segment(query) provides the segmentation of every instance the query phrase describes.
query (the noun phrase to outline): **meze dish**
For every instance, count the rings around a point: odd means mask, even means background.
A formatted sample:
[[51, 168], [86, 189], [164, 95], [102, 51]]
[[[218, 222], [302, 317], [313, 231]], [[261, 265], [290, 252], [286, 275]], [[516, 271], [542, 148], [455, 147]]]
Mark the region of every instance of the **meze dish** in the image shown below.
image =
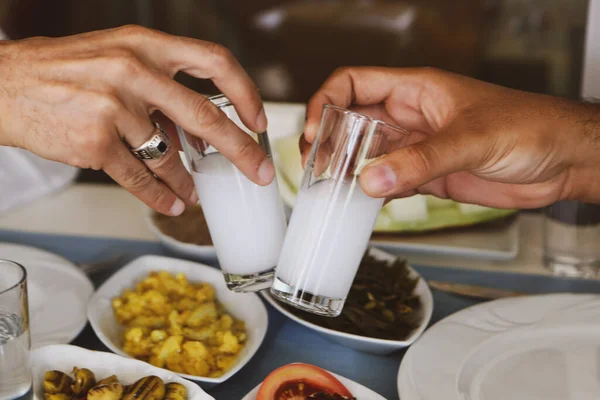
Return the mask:
[[302, 319], [325, 328], [356, 335], [389, 340], [404, 340], [416, 329], [420, 326], [423, 317], [421, 300], [415, 291], [419, 278], [412, 275], [405, 260], [396, 258], [392, 263], [377, 258], [367, 252], [363, 258], [341, 315], [334, 318], [317, 315], [299, 310], [291, 306], [283, 305], [286, 310]]
[[42, 383], [45, 400], [80, 400], [84, 399], [91, 400], [188, 400], [187, 388], [182, 384], [175, 382], [166, 383], [157, 376], [149, 375], [128, 384], [120, 381], [116, 375], [107, 376], [99, 380], [91, 369], [74, 367], [70, 374], [57, 370], [46, 371]]
[[213, 244], [202, 208], [198, 205], [187, 207], [181, 215], [175, 217], [153, 212], [151, 216], [152, 221], [161, 232], [181, 242], [204, 246], [212, 246]]
[[183, 273], [173, 274], [166, 271], [153, 272], [137, 283], [133, 289], [128, 289], [112, 300], [113, 313], [117, 321], [126, 328], [123, 334], [123, 349], [127, 354], [161, 368], [165, 368], [175, 372], [197, 376], [218, 377], [227, 372], [235, 363], [246, 342], [247, 336], [245, 323], [232, 317], [216, 298], [213, 286], [204, 282], [191, 283]]
[[[359, 267], [355, 281], [359, 285], [351, 289], [345, 304], [351, 304], [347, 311], [345, 306], [340, 316], [334, 318], [326, 317], [319, 318], [287, 307], [268, 293], [263, 293], [264, 299], [278, 311], [295, 322], [306, 327], [330, 341], [355, 350], [372, 354], [387, 355], [411, 345], [422, 335], [433, 314], [433, 297], [427, 282], [409, 265], [386, 251], [370, 246], [365, 253], [365, 258]], [[367, 327], [359, 323], [352, 322], [352, 318], [356, 319], [366, 314], [370, 318], [377, 320], [377, 325]], [[374, 281], [386, 290], [367, 289]], [[364, 276], [367, 282], [366, 287], [359, 284]], [[346, 317], [349, 310], [354, 310], [350, 318]], [[396, 339], [384, 339], [380, 337], [392, 337]], [[390, 273], [389, 267], [397, 270]], [[374, 262], [363, 262], [372, 258]], [[397, 283], [394, 278], [400, 278]]]
[[305, 399], [320, 400], [357, 400], [343, 383], [330, 373], [316, 366], [302, 363], [295, 363], [283, 366], [270, 373], [264, 380], [260, 387], [256, 396], [256, 400], [287, 400], [296, 399], [301, 400]]

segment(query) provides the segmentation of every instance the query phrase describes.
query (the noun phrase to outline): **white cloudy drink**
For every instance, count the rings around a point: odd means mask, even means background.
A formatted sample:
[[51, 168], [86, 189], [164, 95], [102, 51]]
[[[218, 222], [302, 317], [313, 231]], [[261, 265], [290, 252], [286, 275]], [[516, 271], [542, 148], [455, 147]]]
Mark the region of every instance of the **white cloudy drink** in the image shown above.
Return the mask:
[[363, 257], [378, 216], [385, 199], [369, 197], [361, 188], [359, 179], [363, 169], [375, 160], [408, 143], [408, 131], [362, 114], [332, 105], [325, 105], [319, 129], [306, 159], [302, 183], [298, 193], [270, 292], [277, 299], [305, 311], [321, 315], [334, 317], [340, 315]]
[[[195, 169], [192, 173], [200, 201], [220, 264], [231, 290], [240, 287], [240, 291], [265, 289], [271, 285], [273, 271], [279, 256], [286, 230], [286, 222], [283, 206], [280, 199], [276, 180], [265, 186], [257, 185], [244, 176], [233, 164], [220, 153], [210, 153], [195, 163]], [[261, 282], [251, 282], [257, 279]]]
[[[279, 194], [276, 178], [267, 186], [261, 186], [252, 182], [215, 148], [202, 139], [185, 132], [181, 127], [177, 126], [177, 130], [196, 189], [224, 277], [230, 290], [238, 292], [252, 292], [268, 288], [272, 283], [276, 264], [284, 239], [286, 228], [286, 220], [283, 206]], [[238, 128], [256, 141], [267, 157], [272, 158], [270, 145], [267, 132], [257, 133], [250, 131], [241, 120], [234, 106], [225, 95], [220, 94], [209, 98]]]
[[332, 315], [340, 312], [355, 276], [365, 251], [377, 217], [385, 200], [372, 198], [365, 194], [356, 179], [343, 182], [328, 180], [318, 182], [299, 194], [295, 205], [282, 251], [278, 262], [272, 291], [287, 293], [287, 302], [302, 303], [302, 298], [311, 297], [316, 303], [325, 302], [323, 314]]

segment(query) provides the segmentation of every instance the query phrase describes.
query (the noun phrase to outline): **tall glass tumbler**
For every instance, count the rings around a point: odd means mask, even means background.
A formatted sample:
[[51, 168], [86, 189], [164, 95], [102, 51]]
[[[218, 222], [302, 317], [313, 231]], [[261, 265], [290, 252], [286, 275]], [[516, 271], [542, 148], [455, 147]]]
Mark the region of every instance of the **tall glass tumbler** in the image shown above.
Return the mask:
[[556, 275], [584, 278], [595, 278], [600, 277], [600, 204], [589, 204], [572, 200], [565, 200], [553, 204], [545, 208], [544, 213], [543, 246], [543, 261], [545, 266]]
[[325, 105], [320, 127], [307, 159], [303, 179], [291, 217], [286, 237], [278, 263], [271, 293], [274, 297], [293, 306], [319, 315], [336, 316], [340, 314], [365, 251], [377, 217], [384, 203], [384, 199], [371, 197], [364, 193], [359, 183], [360, 173], [368, 163], [394, 149], [405, 145], [409, 136], [406, 130], [349, 110], [329, 105]]
[[12, 261], [0, 260], [0, 400], [28, 400], [33, 398], [32, 385], [32, 378], [29, 361], [30, 341], [26, 270], [20, 265]]
[[[229, 289], [238, 292], [253, 292], [271, 287], [275, 268], [282, 246], [286, 230], [286, 220], [283, 205], [279, 193], [276, 178], [267, 186], [261, 186], [250, 181], [227, 159], [213, 147], [201, 139], [187, 133], [178, 127], [178, 133], [195, 185], [222, 271]], [[247, 129], [240, 119], [232, 103], [222, 94], [209, 99], [243, 130], [257, 141], [268, 157], [272, 158], [267, 132], [256, 134]]]

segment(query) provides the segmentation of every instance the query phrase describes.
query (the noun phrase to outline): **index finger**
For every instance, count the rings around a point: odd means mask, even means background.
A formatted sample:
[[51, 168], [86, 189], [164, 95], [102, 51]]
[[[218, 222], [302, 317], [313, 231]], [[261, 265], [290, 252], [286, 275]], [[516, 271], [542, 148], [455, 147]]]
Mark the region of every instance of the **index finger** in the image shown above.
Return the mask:
[[198, 78], [211, 79], [219, 89], [234, 105], [243, 123], [251, 130], [258, 133], [264, 132], [267, 127], [267, 121], [262, 102], [258, 89], [248, 74], [229, 50], [221, 45], [210, 42], [189, 38], [175, 36], [161, 32], [147, 30], [150, 34], [138, 35], [137, 40], [131, 40], [130, 44], [141, 58], [151, 59], [152, 63], [158, 66], [161, 71], [166, 73], [171, 77], [181, 71]]
[[263, 185], [270, 183], [274, 176], [274, 166], [267, 155], [256, 141], [248, 134], [243, 131], [214, 104], [208, 99], [160, 74], [146, 74], [140, 73], [136, 79], [132, 80], [131, 91], [138, 94], [150, 104], [155, 106], [159, 109], [170, 119], [178, 124], [185, 131], [205, 140], [217, 149], [228, 159], [234, 163], [243, 174], [256, 183]]

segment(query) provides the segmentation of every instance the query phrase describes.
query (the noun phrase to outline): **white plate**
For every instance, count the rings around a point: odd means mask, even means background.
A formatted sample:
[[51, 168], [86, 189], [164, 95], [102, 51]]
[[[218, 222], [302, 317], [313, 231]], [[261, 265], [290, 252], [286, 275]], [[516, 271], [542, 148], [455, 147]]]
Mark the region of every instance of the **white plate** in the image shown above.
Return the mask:
[[[406, 339], [402, 341], [378, 339], [341, 332], [323, 327], [306, 321], [298, 317], [283, 307], [282, 304], [265, 291], [262, 295], [271, 305], [284, 315], [302, 325], [314, 330], [329, 340], [359, 351], [381, 355], [389, 354], [409, 346], [422, 334], [430, 321], [433, 310], [433, 300], [431, 292], [425, 280], [415, 271], [411, 268], [412, 275], [420, 278], [415, 290], [421, 301], [423, 314], [421, 323], [417, 329]], [[384, 260], [393, 261], [396, 257], [376, 248], [370, 248], [369, 251], [371, 255], [379, 259]]]
[[92, 284], [88, 277], [72, 263], [64, 258], [46, 251], [32, 247], [8, 243], [0, 243], [0, 258], [15, 261], [23, 265], [27, 271], [27, 275], [31, 336], [32, 348], [52, 344], [65, 344], [75, 339], [87, 323], [86, 307], [94, 289]]
[[[340, 381], [350, 392], [355, 397], [359, 400], [365, 399], [366, 400], [387, 400], [383, 397], [372, 390], [361, 385], [349, 379], [344, 377], [328, 371]], [[242, 400], [256, 400], [256, 396], [259, 390], [262, 383], [254, 388], [251, 392], [244, 396]]]
[[521, 400], [597, 400], [600, 395], [599, 365], [600, 361], [600, 295], [555, 294], [504, 299], [474, 306], [447, 317], [428, 330], [415, 345], [411, 347], [403, 359], [398, 376], [398, 389], [400, 398], [404, 400], [498, 400], [502, 399]]
[[196, 385], [184, 379], [180, 378], [177, 374], [155, 367], [143, 362], [104, 352], [93, 351], [70, 345], [53, 345], [36, 349], [31, 353], [32, 371], [34, 382], [34, 394], [37, 399], [44, 399], [42, 385], [44, 373], [49, 370], [58, 370], [69, 374], [74, 366], [91, 369], [99, 380], [114, 374], [123, 384], [130, 384], [143, 377], [150, 375], [158, 376], [165, 382], [178, 382], [185, 386], [188, 392], [187, 400], [209, 400], [214, 399]]
[[222, 273], [219, 269], [196, 263], [177, 259], [157, 256], [144, 256], [136, 259], [119, 270], [100, 287], [89, 302], [88, 311], [88, 317], [93, 329], [102, 342], [112, 351], [124, 357], [130, 357], [121, 349], [123, 328], [114, 318], [111, 302], [114, 297], [120, 296], [125, 289], [133, 287], [137, 281], [145, 278], [151, 271], [164, 270], [174, 273], [179, 272], [184, 273], [190, 282], [207, 282], [214, 286], [217, 298], [234, 317], [243, 320], [246, 324], [248, 339], [235, 366], [222, 376], [217, 378], [211, 378], [182, 374], [178, 374], [183, 377], [197, 382], [204, 387], [209, 387], [224, 382], [236, 373], [249, 361], [259, 348], [267, 331], [268, 317], [266, 309], [263, 303], [256, 294], [251, 293], [241, 294], [233, 292], [227, 289]]
[[464, 257], [501, 261], [514, 259], [518, 255], [519, 245], [519, 222], [518, 218], [510, 223], [501, 221], [444, 231], [421, 233], [413, 235], [405, 234], [387, 237], [383, 236], [374, 236], [369, 243], [373, 245], [392, 252], [400, 252], [404, 254], [428, 254], [441, 256]]

